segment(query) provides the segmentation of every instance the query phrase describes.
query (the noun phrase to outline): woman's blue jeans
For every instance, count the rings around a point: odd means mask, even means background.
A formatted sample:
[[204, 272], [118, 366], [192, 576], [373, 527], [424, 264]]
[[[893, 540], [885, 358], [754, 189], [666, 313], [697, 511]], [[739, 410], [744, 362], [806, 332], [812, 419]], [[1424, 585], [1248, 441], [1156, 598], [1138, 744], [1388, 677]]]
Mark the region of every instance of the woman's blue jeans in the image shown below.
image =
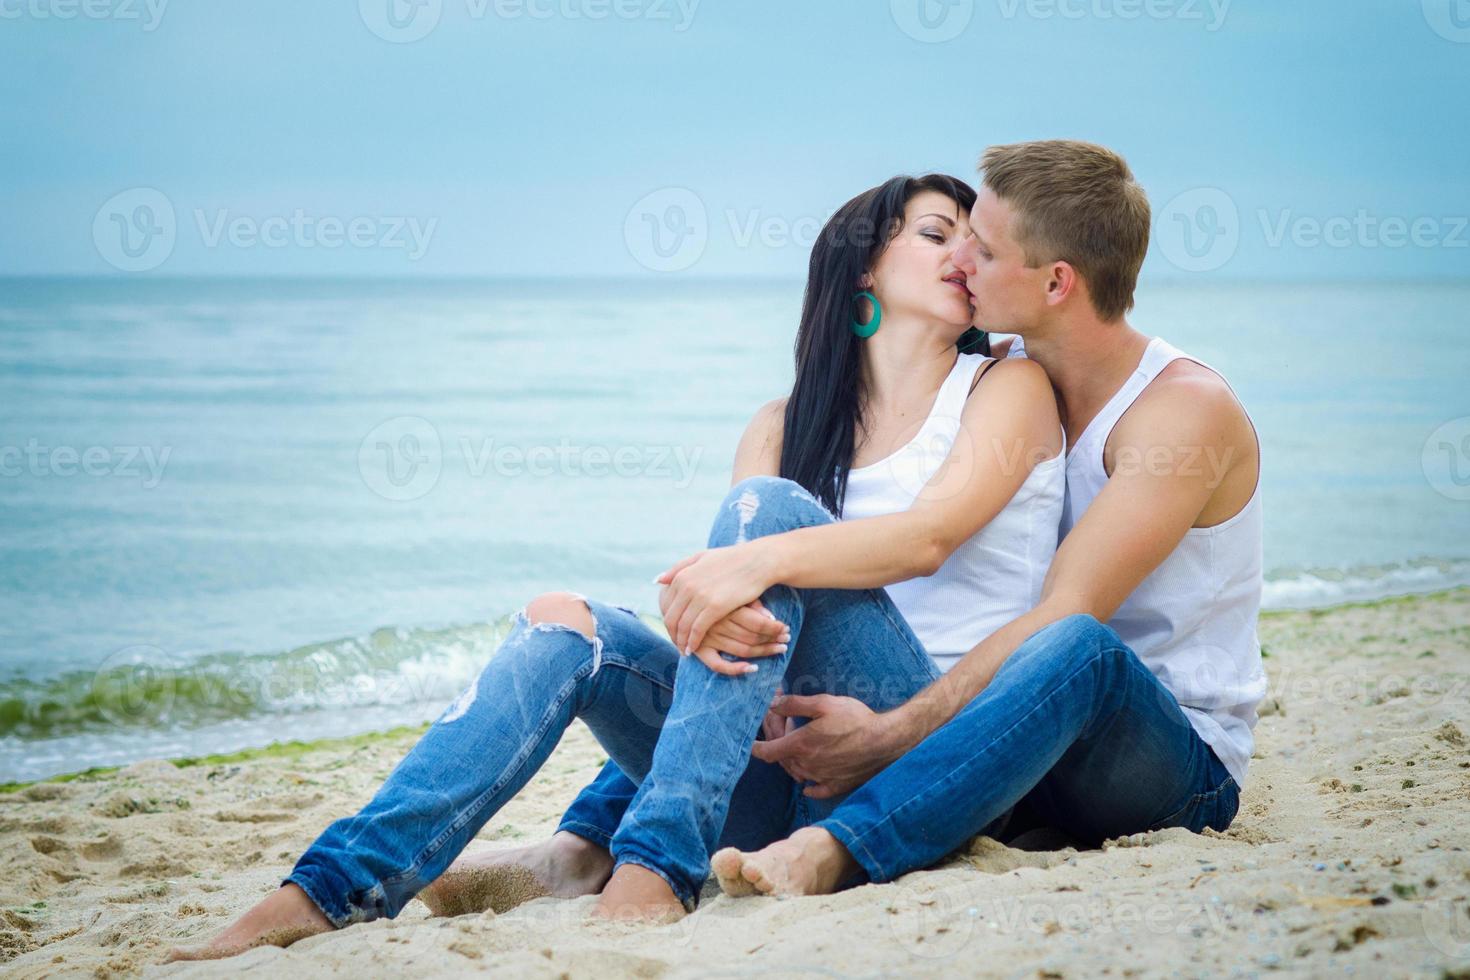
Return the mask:
[[[879, 711], [898, 706], [936, 679], [937, 669], [883, 590], [799, 590], [776, 585], [760, 598], [791, 631], [788, 653], [757, 660], [758, 672], [736, 678], [715, 674], [694, 657], [681, 657], [671, 642], [623, 608], [585, 600], [595, 622], [594, 638], [561, 623], [530, 623], [522, 611], [502, 645], [478, 677], [429, 729], [360, 812], [332, 823], [300, 858], [290, 876], [336, 926], [397, 914], [414, 894], [438, 877], [480, 829], [540, 769], [573, 719], [582, 718], [609, 754], [609, 770], [578, 800], [565, 827], [608, 846], [618, 864], [636, 863], [662, 876], [685, 905], [691, 908], [708, 873], [708, 858], [719, 845], [758, 847], [829, 815], [836, 801], [811, 802], [780, 767], [752, 760], [750, 752], [759, 727], [778, 686], [793, 694], [827, 693], [855, 697]], [[719, 509], [708, 539], [711, 548], [835, 520], [810, 493], [789, 480], [756, 476], [735, 486]], [[596, 811], [584, 827], [576, 814]]]
[[[1036, 827], [1056, 828], [1082, 843], [1095, 845], [1111, 837], [1167, 827], [1226, 830], [1237, 812], [1240, 788], [1192, 726], [1173, 696], [1113, 632], [1089, 616], [1073, 616], [1037, 632], [1011, 655], [983, 692], [946, 724], [824, 814], [807, 815], [842, 843], [874, 883], [933, 864], [980, 832], [1007, 840]], [[636, 787], [611, 761], [568, 809], [559, 828], [607, 846]], [[745, 849], [765, 842], [730, 842]]]

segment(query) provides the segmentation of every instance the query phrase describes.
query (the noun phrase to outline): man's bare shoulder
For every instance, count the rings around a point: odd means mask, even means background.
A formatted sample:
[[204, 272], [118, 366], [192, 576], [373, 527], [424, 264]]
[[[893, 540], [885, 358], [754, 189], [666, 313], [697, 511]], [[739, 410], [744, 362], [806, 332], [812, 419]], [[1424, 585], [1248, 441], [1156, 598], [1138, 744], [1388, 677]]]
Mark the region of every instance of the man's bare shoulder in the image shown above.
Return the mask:
[[1152, 429], [1161, 427], [1170, 433], [1191, 432], [1201, 434], [1214, 433], [1231, 441], [1253, 432], [1244, 408], [1225, 379], [1215, 371], [1187, 358], [1179, 358], [1167, 365], [1145, 389], [1121, 421], [1117, 432], [1138, 434], [1140, 427]]

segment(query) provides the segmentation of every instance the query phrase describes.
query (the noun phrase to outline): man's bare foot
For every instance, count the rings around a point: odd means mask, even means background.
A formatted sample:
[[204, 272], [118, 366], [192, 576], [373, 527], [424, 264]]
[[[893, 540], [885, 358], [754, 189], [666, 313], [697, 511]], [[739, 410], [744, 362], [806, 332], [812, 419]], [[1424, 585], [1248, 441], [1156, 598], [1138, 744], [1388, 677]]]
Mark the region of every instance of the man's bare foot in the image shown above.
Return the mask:
[[270, 945], [285, 947], [310, 936], [332, 931], [335, 927], [297, 885], [288, 883], [257, 904], [206, 945], [195, 947], [180, 947], [172, 949], [165, 958], [164, 963], [186, 960], [220, 959], [237, 955], [257, 946]]
[[594, 912], [595, 916], [611, 919], [630, 919], [664, 921], [674, 921], [684, 916], [688, 912], [664, 879], [653, 871], [635, 864], [622, 864], [613, 874], [603, 891]]
[[723, 892], [734, 898], [758, 893], [783, 897], [830, 894], [860, 869], [844, 846], [825, 830], [813, 826], [797, 830], [790, 838], [772, 844], [757, 852], [747, 853], [731, 848], [722, 849], [712, 858], [712, 865]]
[[463, 856], [417, 896], [435, 916], [454, 916], [493, 910], [499, 915], [525, 902], [542, 897], [575, 898], [600, 892], [612, 873], [613, 859], [606, 849], [570, 832], [560, 831], [548, 839], [532, 846]]

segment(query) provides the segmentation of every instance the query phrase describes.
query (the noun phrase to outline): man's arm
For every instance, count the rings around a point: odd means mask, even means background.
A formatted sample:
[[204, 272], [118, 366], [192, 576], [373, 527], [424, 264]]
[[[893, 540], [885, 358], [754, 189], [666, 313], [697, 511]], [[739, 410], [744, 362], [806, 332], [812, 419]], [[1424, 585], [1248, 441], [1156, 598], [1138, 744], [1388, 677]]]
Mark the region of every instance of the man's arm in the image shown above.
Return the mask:
[[[1256, 436], [1237, 401], [1221, 379], [1203, 369], [1174, 371], [1171, 366], [1117, 424], [1108, 445], [1113, 465], [1108, 483], [1061, 545], [1049, 570], [1038, 605], [983, 640], [944, 676], [900, 708], [878, 715], [848, 698], [803, 703], [798, 715], [817, 719], [782, 739], [758, 745], [758, 757], [768, 761], [791, 762], [817, 780], [809, 795], [824, 797], [851, 790], [892, 762], [946, 722], [981, 692], [1011, 653], [1038, 630], [1072, 614], [1089, 614], [1101, 621], [1109, 620], [1129, 594], [1170, 554], [1203, 513], [1234, 504], [1229, 516], [1249, 501], [1257, 465]], [[1201, 459], [1229, 460], [1230, 466], [1202, 465]], [[1215, 500], [1223, 493], [1239, 500]]]
[[[1255, 481], [1225, 481], [1230, 470], [1244, 466], [1253, 475], [1257, 466], [1256, 437], [1243, 410], [1221, 378], [1207, 371], [1186, 369], [1160, 377], [1119, 422], [1108, 442], [1110, 475], [1106, 485], [1062, 543], [1049, 570], [1038, 605], [984, 640], [939, 680], [893, 713], [894, 735], [901, 754], [944, 723], [979, 694], [1013, 651], [1038, 630], [1072, 614], [1088, 614], [1105, 623], [1144, 579], [1166, 559], [1222, 490], [1240, 497], [1231, 514], [1247, 503]], [[1232, 465], [1220, 469], [1208, 464], [1227, 459]]]

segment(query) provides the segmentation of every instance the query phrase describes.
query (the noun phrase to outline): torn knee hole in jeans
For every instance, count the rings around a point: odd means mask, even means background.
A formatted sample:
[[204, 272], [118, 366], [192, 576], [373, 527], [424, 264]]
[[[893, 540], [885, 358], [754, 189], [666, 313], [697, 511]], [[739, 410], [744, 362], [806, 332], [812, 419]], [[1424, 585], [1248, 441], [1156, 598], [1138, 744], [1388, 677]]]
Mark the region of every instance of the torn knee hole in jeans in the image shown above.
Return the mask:
[[747, 541], [748, 527], [758, 512], [761, 501], [760, 497], [754, 490], [746, 489], [733, 505], [739, 514], [739, 523], [736, 538], [737, 543], [743, 543]]
[[[528, 637], [539, 634], [564, 632], [575, 634], [592, 645], [592, 669], [589, 676], [595, 676], [602, 664], [603, 642], [597, 631], [597, 619], [585, 597], [575, 593], [568, 593], [585, 604], [592, 623], [592, 633], [590, 637], [579, 628], [555, 621], [531, 622], [525, 607], [518, 611], [513, 622], [512, 633], [516, 626], [524, 625], [525, 629], [519, 635], [508, 639], [502, 647], [511, 643], [523, 643]], [[461, 718], [477, 700], [479, 686], [487, 664], [465, 689], [446, 709], [436, 723], [441, 724], [451, 723]]]
[[591, 676], [595, 676], [600, 668], [602, 661], [603, 642], [598, 632], [597, 617], [585, 595], [570, 592], [566, 594], [581, 602], [587, 610], [591, 623], [591, 632], [590, 636], [580, 628], [553, 620], [531, 622], [526, 611], [528, 607], [522, 608], [518, 614], [527, 624], [526, 636], [542, 633], [566, 632], [575, 634], [592, 644], [592, 667]]

